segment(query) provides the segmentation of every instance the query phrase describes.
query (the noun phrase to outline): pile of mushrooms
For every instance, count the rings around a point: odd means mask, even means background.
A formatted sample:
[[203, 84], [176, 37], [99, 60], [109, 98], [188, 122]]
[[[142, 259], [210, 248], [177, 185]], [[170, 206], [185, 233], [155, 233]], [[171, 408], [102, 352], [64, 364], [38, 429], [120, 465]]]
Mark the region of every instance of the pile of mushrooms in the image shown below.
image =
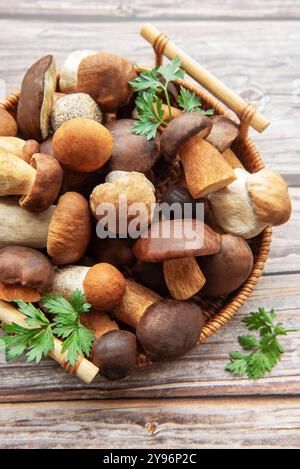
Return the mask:
[[[195, 295], [212, 298], [232, 294], [248, 279], [253, 266], [251, 239], [261, 233], [267, 226], [285, 223], [291, 215], [291, 204], [286, 184], [281, 176], [268, 169], [250, 174], [232, 150], [232, 145], [239, 135], [239, 126], [229, 119], [218, 115], [209, 117], [199, 113], [185, 113], [176, 108], [176, 99], [172, 100], [173, 118], [165, 129], [150, 141], [131, 130], [137, 116], [134, 106], [134, 93], [128, 82], [137, 76], [136, 69], [128, 59], [104, 52], [74, 51], [66, 58], [58, 78], [54, 57], [49, 54], [35, 62], [24, 75], [16, 116], [0, 109], [0, 300], [38, 302], [44, 294], [57, 293], [68, 299], [76, 288], [82, 291], [93, 310], [82, 316], [82, 323], [93, 331], [95, 339], [90, 359], [100, 368], [103, 375], [111, 379], [122, 379], [135, 369], [139, 353], [145, 353], [150, 360], [174, 359], [188, 352], [197, 345], [206, 316], [205, 312], [194, 300]], [[98, 210], [100, 204], [111, 204], [119, 214], [121, 197], [126, 195], [128, 204], [139, 203], [147, 207], [147, 213], [139, 219], [143, 229], [138, 240], [128, 236], [133, 217], [129, 210], [121, 223], [116, 223], [106, 240], [97, 236], [98, 227], [105, 225], [105, 214]], [[197, 220], [194, 209], [188, 219], [174, 218], [170, 221], [154, 217], [154, 203], [204, 205], [204, 220]], [[179, 156], [184, 178], [178, 185], [166, 185], [161, 200], [156, 200], [161, 171]], [[188, 222], [197, 236], [192, 242], [180, 229]], [[178, 93], [176, 85], [170, 83], [170, 95]], [[162, 235], [167, 224], [171, 228], [168, 236]]]

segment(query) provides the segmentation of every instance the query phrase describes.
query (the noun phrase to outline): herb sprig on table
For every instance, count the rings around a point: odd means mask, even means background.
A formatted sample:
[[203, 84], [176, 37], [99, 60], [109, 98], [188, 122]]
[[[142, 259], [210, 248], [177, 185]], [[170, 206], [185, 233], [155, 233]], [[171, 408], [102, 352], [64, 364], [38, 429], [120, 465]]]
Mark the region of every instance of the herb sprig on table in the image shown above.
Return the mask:
[[[149, 141], [155, 137], [157, 130], [161, 124], [165, 128], [168, 124], [164, 118], [164, 113], [162, 108], [163, 102], [160, 96], [162, 93], [165, 98], [168, 110], [168, 121], [173, 119], [171, 103], [168, 88], [169, 82], [184, 78], [184, 71], [180, 68], [181, 62], [179, 58], [175, 57], [172, 61], [165, 65], [141, 72], [137, 78], [129, 82], [134, 91], [138, 93], [136, 100], [136, 106], [139, 120], [132, 126], [132, 131], [139, 135], [144, 135]], [[196, 94], [180, 86], [180, 93], [178, 97], [178, 103], [184, 112], [198, 112], [207, 115], [213, 115], [213, 109], [206, 110], [201, 109], [201, 102]]]
[[298, 332], [295, 330], [289, 330], [284, 328], [281, 322], [275, 322], [276, 316], [274, 309], [267, 311], [263, 308], [258, 308], [258, 311], [252, 312], [242, 321], [249, 331], [256, 331], [259, 336], [251, 335], [243, 335], [238, 337], [239, 343], [244, 350], [250, 352], [247, 354], [237, 351], [230, 353], [230, 360], [225, 369], [237, 376], [247, 375], [249, 379], [255, 380], [261, 378], [267, 372], [271, 371], [279, 361], [284, 350], [278, 340], [278, 336], [286, 335], [290, 332]]
[[7, 360], [9, 361], [19, 357], [27, 350], [26, 356], [28, 362], [33, 361], [37, 363], [51, 351], [54, 349], [54, 336], [60, 337], [64, 340], [62, 344], [62, 353], [66, 353], [66, 359], [72, 366], [76, 363], [78, 354], [85, 354], [89, 356], [94, 338], [92, 331], [81, 324], [80, 319], [81, 314], [88, 312], [92, 308], [90, 304], [85, 302], [85, 297], [79, 290], [75, 290], [72, 295], [69, 301], [58, 295], [42, 298], [42, 303], [47, 310], [52, 316], [52, 321], [49, 320], [42, 310], [29, 303], [28, 304], [21, 300], [16, 301], [19, 309], [25, 316], [25, 321], [28, 327], [21, 326], [15, 323], [3, 325], [3, 330], [11, 335], [1, 337], [7, 350]]

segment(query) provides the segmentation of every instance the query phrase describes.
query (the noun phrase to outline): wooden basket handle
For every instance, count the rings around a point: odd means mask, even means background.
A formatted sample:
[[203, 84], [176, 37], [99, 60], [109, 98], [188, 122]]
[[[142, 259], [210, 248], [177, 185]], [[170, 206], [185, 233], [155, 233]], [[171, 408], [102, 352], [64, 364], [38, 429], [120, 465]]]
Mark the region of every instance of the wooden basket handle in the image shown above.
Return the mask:
[[218, 79], [173, 43], [165, 34], [160, 32], [153, 26], [149, 24], [144, 24], [139, 32], [154, 48], [156, 55], [156, 64], [159, 65], [162, 63], [162, 54], [171, 60], [177, 56], [181, 59], [182, 67], [187, 73], [207, 90], [222, 102], [237, 115], [241, 122], [245, 122], [245, 134], [249, 124], [259, 132], [263, 132], [271, 122], [259, 112], [249, 103], [244, 100], [230, 89]]

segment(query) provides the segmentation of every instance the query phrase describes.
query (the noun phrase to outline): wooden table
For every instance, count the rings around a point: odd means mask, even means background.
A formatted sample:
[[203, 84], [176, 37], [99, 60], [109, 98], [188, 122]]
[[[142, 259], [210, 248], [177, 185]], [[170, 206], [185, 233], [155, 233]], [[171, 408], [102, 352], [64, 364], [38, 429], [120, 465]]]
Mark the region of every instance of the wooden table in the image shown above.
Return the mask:
[[300, 334], [292, 334], [282, 340], [286, 349], [281, 362], [270, 375], [256, 382], [235, 378], [223, 370], [230, 351], [237, 349], [237, 335], [243, 332], [241, 318], [258, 307], [276, 308], [279, 319], [291, 328], [300, 328], [300, 125], [299, 121], [300, 99], [300, 0], [204, 1], [153, 0], [119, 1], [73, 0], [25, 1], [0, 1], [0, 93], [4, 95], [17, 88], [26, 69], [38, 57], [49, 52], [55, 54], [59, 67], [69, 51], [77, 49], [102, 49], [125, 55], [141, 64], [150, 65], [154, 62], [151, 48], [137, 33], [144, 20], [152, 22], [171, 37], [186, 51], [244, 97], [251, 100], [272, 120], [272, 124], [264, 134], [252, 133], [266, 163], [283, 174], [290, 186], [294, 209], [291, 223], [274, 230], [272, 251], [263, 277], [251, 298], [230, 324], [196, 350], [174, 362], [156, 364], [146, 369], [138, 369], [130, 378], [114, 383], [99, 377], [90, 385], [85, 385], [68, 375], [49, 359], [36, 366], [22, 361], [6, 364], [2, 356], [0, 367], [0, 448], [139, 448], [300, 447]]

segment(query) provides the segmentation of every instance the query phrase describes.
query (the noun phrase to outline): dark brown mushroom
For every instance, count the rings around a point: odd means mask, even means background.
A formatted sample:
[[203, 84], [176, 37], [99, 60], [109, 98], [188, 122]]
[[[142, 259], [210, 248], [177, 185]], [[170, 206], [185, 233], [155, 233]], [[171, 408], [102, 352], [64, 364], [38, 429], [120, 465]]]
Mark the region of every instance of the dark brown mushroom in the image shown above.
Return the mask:
[[239, 133], [239, 126], [230, 119], [220, 115], [216, 115], [211, 117], [212, 123], [213, 121], [213, 126], [210, 133], [206, 138], [207, 142], [214, 146], [222, 154], [227, 148], [231, 146], [231, 145], [237, 137]]
[[145, 136], [137, 135], [132, 132], [132, 127], [135, 122], [133, 119], [121, 119], [109, 123], [107, 126], [113, 137], [113, 146], [112, 155], [108, 163], [108, 170], [111, 171], [115, 170], [130, 171], [134, 171], [146, 173], [150, 170], [160, 157], [159, 142], [159, 137], [148, 141]]
[[213, 255], [199, 258], [197, 260], [206, 279], [206, 283], [202, 289], [202, 293], [208, 296], [216, 297], [228, 294], [232, 292], [242, 285], [246, 281], [249, 276], [253, 266], [253, 255], [251, 250], [246, 241], [241, 237], [228, 234], [222, 235], [221, 248], [220, 252]]
[[133, 267], [132, 271], [135, 279], [140, 283], [162, 296], [167, 296], [169, 292], [164, 278], [163, 267], [163, 263], [150, 263], [139, 261], [137, 261]]
[[160, 142], [161, 152], [167, 161], [171, 161], [175, 158], [181, 147], [184, 143], [194, 136], [197, 135], [204, 139], [209, 135], [213, 125], [211, 119], [199, 113], [183, 113], [183, 114], [175, 118], [169, 123], [167, 128], [164, 131], [161, 137]]
[[[193, 218], [197, 218], [197, 204], [203, 204], [203, 210], [204, 222], [209, 214], [209, 204], [207, 200], [199, 198], [200, 199], [193, 199], [186, 187], [178, 185], [169, 187], [163, 195], [160, 203], [165, 203], [171, 206], [173, 204], [180, 204], [182, 211], [182, 216], [177, 216], [176, 212], [170, 214], [171, 218], [182, 218], [187, 216], [187, 207], [189, 211], [189, 216], [192, 216]], [[191, 204], [188, 206], [184, 204], [186, 204]], [[184, 210], [186, 210], [186, 214], [185, 215]]]
[[130, 268], [134, 262], [134, 257], [132, 251], [132, 243], [129, 239], [111, 238], [100, 239], [95, 235], [90, 245], [90, 249], [95, 258], [97, 262], [103, 262], [111, 264], [119, 269], [123, 269]]
[[33, 249], [21, 246], [10, 246], [0, 249], [0, 298], [9, 301], [13, 301], [19, 299], [26, 301], [39, 301], [41, 292], [48, 290], [52, 284], [54, 277], [54, 268], [49, 259], [42, 253]]
[[108, 332], [107, 332], [94, 342], [92, 350], [92, 359], [94, 364], [100, 368], [101, 374], [112, 380], [116, 380], [121, 379], [129, 375], [137, 366], [137, 344], [135, 335], [128, 331], [122, 330], [113, 330]]
[[160, 222], [153, 223], [149, 229], [147, 236], [139, 238], [133, 246], [133, 252], [136, 258], [145, 262], [159, 262], [169, 259], [175, 259], [185, 257], [214, 254], [220, 250], [221, 239], [220, 235], [215, 232], [205, 224], [198, 220], [184, 219], [176, 219], [174, 220], [164, 220]]
[[176, 358], [185, 354], [193, 348], [198, 342], [202, 328], [205, 322], [205, 318], [202, 309], [194, 303], [184, 302], [172, 300], [163, 300], [152, 304], [148, 307], [142, 316], [137, 327], [137, 337], [147, 355], [154, 360], [169, 359]]

